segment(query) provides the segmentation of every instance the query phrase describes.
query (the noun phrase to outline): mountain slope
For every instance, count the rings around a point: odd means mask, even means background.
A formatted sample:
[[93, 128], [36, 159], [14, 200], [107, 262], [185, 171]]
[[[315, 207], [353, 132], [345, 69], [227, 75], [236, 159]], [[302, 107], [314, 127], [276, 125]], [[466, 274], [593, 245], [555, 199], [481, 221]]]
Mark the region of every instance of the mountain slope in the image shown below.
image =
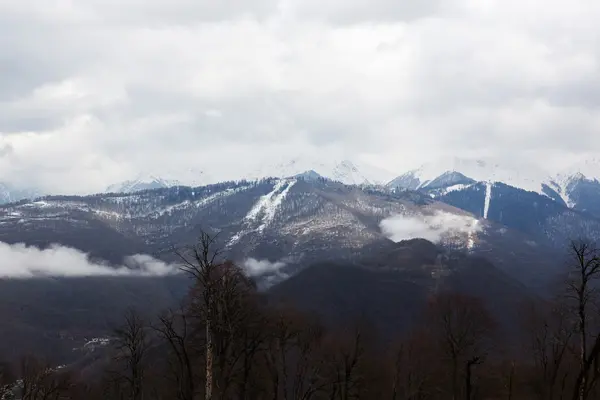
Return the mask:
[[54, 278], [45, 278], [21, 280], [0, 279], [0, 312], [4, 319], [11, 322], [0, 325], [0, 356], [3, 360], [16, 361], [25, 354], [35, 354], [49, 358], [52, 363], [59, 364], [72, 361], [80, 355], [72, 350], [82, 346], [92, 338], [109, 337], [113, 334], [113, 329], [122, 323], [122, 317], [128, 309], [134, 308], [144, 314], [154, 316], [165, 308], [175, 306], [184, 295], [188, 284], [187, 278], [180, 276], [166, 277], [125, 278], [120, 277]]
[[584, 163], [553, 177], [529, 166], [516, 169], [503, 168], [500, 164], [476, 160], [465, 160], [454, 158], [433, 164], [429, 164], [400, 176], [389, 183], [388, 187], [395, 189], [407, 189], [416, 190], [436, 200], [449, 204], [473, 214], [477, 217], [496, 222], [528, 235], [532, 241], [548, 241], [551, 247], [563, 248], [569, 240], [577, 238], [598, 238], [599, 231], [597, 227], [600, 216], [600, 182], [585, 176], [581, 171], [591, 174], [600, 163], [596, 162]]
[[[232, 258], [243, 264], [250, 258], [270, 263], [264, 278], [272, 284], [316, 261], [350, 259], [387, 250], [395, 241], [418, 237], [432, 238], [444, 246], [478, 255], [484, 249], [494, 255], [494, 263], [527, 284], [536, 280], [538, 253], [554, 255], [568, 239], [583, 231], [600, 239], [600, 221], [556, 204], [546, 197], [523, 191], [514, 192], [499, 185], [471, 184], [468, 189], [447, 193], [435, 201], [429, 194], [407, 191], [393, 192], [370, 187], [360, 188], [322, 179], [289, 178], [231, 182], [194, 188], [178, 187], [128, 194], [104, 194], [84, 197], [70, 196], [47, 197], [39, 201], [14, 204], [0, 208], [0, 240], [22, 241], [29, 244], [46, 245], [53, 240], [99, 256], [105, 254], [118, 263], [129, 249], [172, 260], [174, 246], [193, 243], [202, 229], [219, 234], [220, 243]], [[534, 206], [520, 213], [521, 201]], [[553, 271], [558, 267], [552, 264], [547, 271]]]
[[545, 196], [519, 189], [500, 183], [491, 184], [481, 183], [475, 183], [454, 191], [449, 191], [434, 198], [438, 200], [472, 213], [478, 217], [490, 220], [526, 234], [535, 241], [548, 241], [552, 247], [563, 248], [572, 239], [587, 238], [593, 239], [600, 238], [599, 220], [588, 214], [571, 209]]
[[[253, 182], [231, 182], [195, 188], [179, 187], [128, 194], [111, 194], [82, 197], [72, 196], [47, 197], [39, 201], [10, 205], [0, 210], [0, 224], [6, 231], [35, 233], [53, 224], [91, 227], [97, 225], [99, 229], [113, 229], [115, 233], [134, 240], [139, 240], [159, 254], [168, 254], [174, 244], [188, 243], [195, 238], [200, 228], [217, 230], [231, 254], [241, 257], [252, 255], [264, 257], [285, 257], [297, 260], [318, 253], [354, 251], [374, 240], [385, 239], [378, 225], [382, 219], [395, 213], [418, 212], [422, 206], [431, 203], [426, 197], [410, 194], [369, 193], [357, 188], [326, 180], [293, 179], [270, 179]], [[415, 204], [415, 198], [423, 204]], [[57, 241], [62, 235], [56, 234]]]
[[418, 322], [428, 297], [437, 292], [456, 291], [482, 298], [505, 330], [509, 331], [516, 320], [519, 305], [532, 297], [527, 288], [496, 268], [489, 262], [482, 258], [446, 251], [424, 240], [411, 240], [398, 243], [387, 252], [352, 263], [321, 263], [308, 268], [286, 281], [272, 288], [269, 292], [272, 298], [294, 304], [305, 310], [317, 313], [326, 322], [333, 325], [355, 322], [361, 316], [367, 316], [387, 339], [396, 337]]

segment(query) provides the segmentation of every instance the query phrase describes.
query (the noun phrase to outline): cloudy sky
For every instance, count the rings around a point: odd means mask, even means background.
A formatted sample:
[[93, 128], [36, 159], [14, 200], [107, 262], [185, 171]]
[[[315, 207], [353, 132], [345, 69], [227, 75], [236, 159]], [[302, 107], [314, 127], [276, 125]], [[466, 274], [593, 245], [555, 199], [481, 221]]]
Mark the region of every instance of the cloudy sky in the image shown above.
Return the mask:
[[342, 157], [400, 172], [417, 164], [444, 155], [531, 159], [535, 162], [557, 166], [600, 151], [600, 24], [599, 0], [69, 0], [0, 0], [0, 180], [68, 192], [95, 191], [142, 171], [197, 169], [209, 170], [213, 176], [226, 177], [243, 172], [245, 166], [271, 154], [296, 156], [306, 154]]

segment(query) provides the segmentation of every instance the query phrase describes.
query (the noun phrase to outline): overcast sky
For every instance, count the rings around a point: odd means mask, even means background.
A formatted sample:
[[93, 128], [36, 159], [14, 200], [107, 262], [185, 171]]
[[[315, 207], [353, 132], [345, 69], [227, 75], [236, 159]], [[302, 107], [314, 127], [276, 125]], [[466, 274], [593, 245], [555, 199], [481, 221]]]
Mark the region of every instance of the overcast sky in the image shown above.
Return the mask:
[[213, 176], [226, 177], [241, 173], [246, 165], [271, 154], [324, 155], [366, 162], [398, 172], [442, 155], [529, 159], [555, 167], [600, 151], [600, 0], [76, 0], [0, 0], [0, 181], [19, 181], [48, 190], [68, 192], [96, 191], [143, 170], [208, 169]]

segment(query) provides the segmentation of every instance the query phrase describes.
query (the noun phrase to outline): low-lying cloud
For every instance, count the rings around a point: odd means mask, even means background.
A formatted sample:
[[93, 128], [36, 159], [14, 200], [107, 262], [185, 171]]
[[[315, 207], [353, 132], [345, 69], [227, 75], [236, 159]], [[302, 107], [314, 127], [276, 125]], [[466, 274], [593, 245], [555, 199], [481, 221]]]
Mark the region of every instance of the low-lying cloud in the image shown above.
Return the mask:
[[380, 227], [384, 235], [395, 242], [418, 238], [422, 238], [430, 241], [436, 243], [440, 242], [445, 235], [460, 234], [470, 234], [481, 231], [481, 227], [477, 219], [469, 216], [453, 214], [439, 210], [430, 215], [418, 215], [414, 216], [404, 215], [395, 215], [385, 219], [380, 223]]
[[282, 269], [289, 264], [285, 263], [287, 262], [279, 261], [272, 262], [265, 259], [260, 260], [253, 258], [248, 258], [241, 263], [242, 267], [247, 275], [252, 278], [256, 278], [256, 281], [259, 287], [265, 290], [290, 277], [289, 273]]
[[126, 257], [121, 265], [114, 266], [100, 261], [92, 260], [89, 255], [76, 249], [54, 244], [44, 250], [33, 246], [28, 246], [22, 243], [12, 244], [0, 242], [0, 278], [8, 278], [23, 279], [41, 277], [85, 277], [108, 276], [137, 276], [141, 277], [173, 275], [179, 273], [179, 269], [175, 266], [167, 264], [148, 255], [138, 254]]
[[251, 277], [255, 277], [275, 273], [279, 274], [281, 269], [287, 264], [281, 261], [271, 262], [268, 260], [258, 260], [254, 258], [247, 258], [243, 263], [243, 268], [247, 275]]

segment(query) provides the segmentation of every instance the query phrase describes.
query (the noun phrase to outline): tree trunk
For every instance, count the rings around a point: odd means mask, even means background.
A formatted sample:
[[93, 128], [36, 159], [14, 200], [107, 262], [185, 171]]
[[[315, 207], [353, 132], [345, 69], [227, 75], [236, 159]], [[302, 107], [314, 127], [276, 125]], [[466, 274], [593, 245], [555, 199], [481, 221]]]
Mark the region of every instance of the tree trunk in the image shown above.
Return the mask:
[[515, 365], [514, 361], [513, 361], [510, 368], [509, 375], [507, 391], [507, 400], [512, 400], [513, 396], [513, 383], [515, 371]]
[[213, 384], [213, 346], [212, 329], [210, 317], [207, 317], [206, 322], [206, 377], [205, 396], [205, 400], [212, 400]]
[[579, 320], [580, 338], [580, 370], [582, 374], [581, 382], [579, 388], [579, 400], [585, 400], [586, 398], [587, 373], [585, 371], [586, 367], [585, 365], [587, 354], [586, 322], [586, 317], [584, 304], [582, 299], [580, 299], [579, 311], [579, 315], [580, 321]]
[[452, 399], [454, 400], [458, 400], [458, 381], [457, 383], [458, 377], [458, 362], [455, 357], [453, 357], [452, 362]]
[[466, 382], [465, 400], [471, 400], [472, 386], [471, 378], [472, 372], [471, 373], [472, 368], [472, 364], [471, 362], [467, 362], [466, 374], [465, 378]]

